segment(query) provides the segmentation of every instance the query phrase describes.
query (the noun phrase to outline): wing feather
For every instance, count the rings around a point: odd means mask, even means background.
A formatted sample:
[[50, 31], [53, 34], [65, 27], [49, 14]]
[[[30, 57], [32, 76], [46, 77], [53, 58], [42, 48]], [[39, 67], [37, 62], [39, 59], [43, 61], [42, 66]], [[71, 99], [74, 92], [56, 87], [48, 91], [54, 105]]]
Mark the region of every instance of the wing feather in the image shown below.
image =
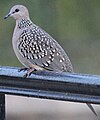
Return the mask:
[[51, 36], [39, 27], [38, 26], [34, 26], [29, 29], [25, 29], [22, 34], [21, 33], [18, 43], [17, 41], [17, 46], [19, 50], [20, 54], [33, 64], [35, 64], [39, 66], [44, 68], [44, 69], [56, 71], [64, 71], [71, 72], [73, 71], [71, 63], [67, 55], [63, 49], [58, 43], [58, 42], [54, 40]]

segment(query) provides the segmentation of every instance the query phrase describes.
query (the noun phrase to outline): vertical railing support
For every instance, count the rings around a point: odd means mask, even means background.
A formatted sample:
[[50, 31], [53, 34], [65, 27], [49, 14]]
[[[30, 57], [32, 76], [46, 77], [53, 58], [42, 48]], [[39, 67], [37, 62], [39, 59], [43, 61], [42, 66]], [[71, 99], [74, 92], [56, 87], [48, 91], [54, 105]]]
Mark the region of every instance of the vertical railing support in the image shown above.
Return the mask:
[[5, 94], [0, 94], [0, 120], [5, 120]]

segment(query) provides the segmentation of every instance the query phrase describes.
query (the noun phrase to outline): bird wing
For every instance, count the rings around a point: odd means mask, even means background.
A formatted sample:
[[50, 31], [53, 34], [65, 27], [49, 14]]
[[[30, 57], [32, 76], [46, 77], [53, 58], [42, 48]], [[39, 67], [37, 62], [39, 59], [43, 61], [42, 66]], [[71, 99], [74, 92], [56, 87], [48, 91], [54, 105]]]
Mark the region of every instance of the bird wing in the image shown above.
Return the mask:
[[37, 26], [33, 26], [33, 27], [25, 29], [20, 36], [18, 41], [17, 44], [18, 49], [20, 53], [24, 58], [28, 60], [33, 64], [43, 67], [44, 69], [58, 71], [63, 71], [72, 72], [73, 70], [72, 71], [72, 66], [70, 61], [64, 50], [62, 48], [52, 37], [39, 27]]

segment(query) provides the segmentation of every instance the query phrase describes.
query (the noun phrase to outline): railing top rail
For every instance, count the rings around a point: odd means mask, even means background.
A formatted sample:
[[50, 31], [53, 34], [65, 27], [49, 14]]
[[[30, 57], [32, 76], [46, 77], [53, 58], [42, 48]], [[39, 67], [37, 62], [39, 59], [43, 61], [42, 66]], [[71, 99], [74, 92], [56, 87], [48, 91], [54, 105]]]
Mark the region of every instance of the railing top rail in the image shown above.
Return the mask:
[[69, 101], [79, 102], [88, 103], [100, 104], [100, 76], [94, 75], [77, 74], [75, 73], [72, 74], [63, 72], [58, 73], [43, 71], [45, 72], [34, 72], [31, 76], [27, 78], [23, 78], [23, 74], [24, 76], [25, 72], [18, 72], [18, 68], [11, 67], [7, 67], [1, 66], [0, 69], [0, 93], [8, 94], [34, 97], [41, 98], [58, 100]]

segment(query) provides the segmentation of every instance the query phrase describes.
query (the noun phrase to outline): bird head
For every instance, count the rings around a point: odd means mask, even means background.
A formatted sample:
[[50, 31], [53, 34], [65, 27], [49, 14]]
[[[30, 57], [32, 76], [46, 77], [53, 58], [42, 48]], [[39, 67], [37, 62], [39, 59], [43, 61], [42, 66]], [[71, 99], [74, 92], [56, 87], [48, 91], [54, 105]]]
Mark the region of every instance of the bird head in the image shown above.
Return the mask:
[[5, 19], [9, 18], [7, 17], [12, 17], [17, 20], [17, 19], [28, 18], [29, 18], [29, 14], [27, 8], [25, 6], [21, 5], [16, 5], [12, 7], [10, 11], [4, 18]]

